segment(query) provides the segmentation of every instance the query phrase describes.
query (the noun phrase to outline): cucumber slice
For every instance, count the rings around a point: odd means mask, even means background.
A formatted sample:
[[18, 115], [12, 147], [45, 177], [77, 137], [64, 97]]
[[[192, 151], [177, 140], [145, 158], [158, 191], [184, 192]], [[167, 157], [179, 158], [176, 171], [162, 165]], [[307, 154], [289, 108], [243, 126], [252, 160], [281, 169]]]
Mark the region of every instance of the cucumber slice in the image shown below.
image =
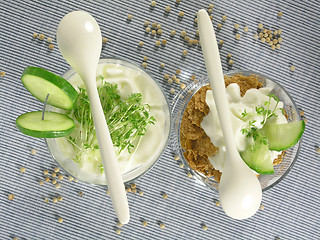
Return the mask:
[[42, 111], [36, 111], [34, 112], [30, 112], [20, 115], [16, 120], [16, 125], [19, 130], [24, 134], [34, 137], [41, 138], [54, 138], [63, 137], [68, 135], [74, 130], [75, 126], [74, 120], [66, 115], [60, 113], [52, 112], [45, 112], [44, 116], [44, 120], [42, 120]]
[[272, 161], [269, 150], [268, 144], [264, 144], [261, 140], [261, 137], [258, 137], [254, 142], [253, 144], [248, 144], [245, 150], [246, 151], [241, 152], [240, 154], [242, 158], [249, 167], [258, 173], [261, 174], [265, 175], [274, 174], [273, 162]]
[[53, 106], [67, 110], [73, 109], [73, 105], [77, 99], [78, 95], [77, 91], [74, 88], [67, 80], [59, 76], [44, 69], [35, 67], [27, 67], [23, 72], [21, 79], [22, 82], [28, 91], [35, 97], [42, 102], [44, 102], [46, 98], [47, 94], [49, 94], [49, 97], [47, 103]]
[[268, 140], [269, 149], [279, 151], [287, 149], [295, 145], [300, 139], [305, 129], [305, 123], [302, 119], [301, 121], [297, 121], [281, 124], [269, 123], [267, 122], [260, 131], [261, 136], [265, 136], [269, 139]]

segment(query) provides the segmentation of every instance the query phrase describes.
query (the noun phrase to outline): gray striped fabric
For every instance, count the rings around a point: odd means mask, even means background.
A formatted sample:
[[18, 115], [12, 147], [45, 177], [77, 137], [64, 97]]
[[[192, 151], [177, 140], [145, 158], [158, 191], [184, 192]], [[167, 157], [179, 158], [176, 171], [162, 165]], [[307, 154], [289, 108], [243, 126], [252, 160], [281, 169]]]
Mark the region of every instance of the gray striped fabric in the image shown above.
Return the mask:
[[[0, 78], [0, 239], [101, 239], [320, 239], [320, 155], [315, 151], [320, 143], [320, 123], [319, 56], [320, 50], [319, 17], [320, 7], [318, 0], [244, 1], [234, 0], [224, 1], [182, 0], [179, 5], [173, 0], [158, 0], [154, 8], [150, 8], [150, 1], [143, 0], [111, 1], [76, 0], [46, 1], [10, 1], [0, 0], [0, 71], [5, 71], [6, 75]], [[60, 75], [70, 68], [59, 52], [55, 39], [56, 28], [61, 18], [67, 13], [74, 10], [86, 10], [97, 19], [103, 35], [110, 40], [103, 48], [102, 57], [109, 56], [121, 57], [140, 64], [145, 56], [149, 57], [147, 70], [163, 87], [171, 103], [175, 95], [169, 93], [171, 87], [162, 79], [165, 72], [171, 75], [181, 68], [181, 82], [188, 83], [191, 75], [205, 76], [205, 68], [200, 47], [188, 47], [180, 37], [180, 32], [184, 30], [193, 38], [197, 28], [194, 22], [196, 12], [202, 8], [208, 9], [209, 3], [213, 3], [213, 21], [215, 28], [224, 14], [229, 18], [217, 33], [217, 39], [225, 41], [220, 51], [224, 71], [242, 69], [248, 69], [268, 75], [285, 87], [305, 114], [308, 121], [299, 158], [290, 173], [277, 185], [264, 193], [263, 202], [265, 208], [248, 220], [236, 221], [226, 216], [220, 207], [214, 206], [219, 194], [207, 189], [192, 178], [188, 178], [185, 172], [173, 158], [174, 154], [170, 145], [151, 171], [136, 181], [137, 186], [143, 190], [144, 196], [128, 194], [131, 216], [131, 223], [121, 228], [121, 234], [116, 234], [117, 220], [104, 187], [62, 180], [60, 190], [48, 183], [39, 186], [38, 181], [44, 179], [43, 169], [52, 170], [56, 165], [49, 155], [43, 140], [22, 135], [15, 127], [15, 119], [24, 112], [42, 109], [42, 104], [30, 95], [19, 80], [24, 67], [32, 65], [45, 68]], [[257, 41], [253, 38], [261, 21], [269, 29], [283, 29], [281, 49], [272, 51], [268, 44]], [[144, 32], [144, 20], [161, 24], [164, 33], [159, 39], [168, 39], [166, 47], [155, 48], [154, 43], [158, 38]], [[31, 38], [34, 32], [53, 38], [54, 49], [49, 51], [47, 42]], [[236, 22], [240, 25], [238, 32], [242, 37], [236, 41], [233, 27]], [[231, 54], [235, 64], [230, 68], [227, 61], [227, 53]], [[63, 196], [62, 202], [52, 203], [52, 197]], [[171, 12], [166, 15], [164, 10], [165, 6], [171, 6]], [[187, 56], [182, 59], [181, 54], [184, 49], [188, 50]], [[178, 14], [181, 10], [186, 14], [179, 21]], [[145, 42], [142, 48], [137, 48], [139, 40]], [[19, 170], [23, 165], [27, 171], [21, 175]], [[133, 20], [127, 21], [127, 14], [133, 14]], [[169, 197], [164, 200], [161, 195], [163, 190]], [[14, 200], [8, 201], [8, 194], [14, 194]], [[176, 30], [176, 36], [169, 37], [171, 30]], [[245, 25], [250, 29], [246, 34], [242, 29]], [[163, 70], [159, 68], [161, 62], [167, 64]], [[30, 154], [31, 149], [37, 149], [37, 155]], [[149, 223], [145, 228], [141, 223], [144, 219]], [[165, 223], [165, 229], [160, 229], [159, 222]], [[296, 67], [296, 71], [289, 71], [292, 64]], [[282, 18], [276, 17], [279, 11], [283, 12]], [[206, 232], [202, 228], [203, 223], [209, 228]], [[175, 91], [179, 91], [179, 86], [174, 84]], [[49, 203], [44, 203], [44, 198], [50, 199]], [[59, 217], [63, 218], [63, 223], [58, 222]], [[83, 197], [79, 196], [78, 191], [83, 192]]]

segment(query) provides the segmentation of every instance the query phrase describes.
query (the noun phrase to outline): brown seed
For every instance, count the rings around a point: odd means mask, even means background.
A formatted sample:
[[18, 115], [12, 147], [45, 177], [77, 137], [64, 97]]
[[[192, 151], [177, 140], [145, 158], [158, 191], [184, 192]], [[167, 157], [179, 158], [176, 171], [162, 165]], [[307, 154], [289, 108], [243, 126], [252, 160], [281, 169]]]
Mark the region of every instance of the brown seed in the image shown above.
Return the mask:
[[259, 38], [261, 38], [265, 35], [263, 33], [259, 33]]
[[271, 30], [267, 30], [267, 32], [270, 36], [271, 33]]
[[276, 47], [278, 49], [280, 49], [281, 46], [279, 45], [281, 44], [277, 44]]
[[267, 33], [267, 29], [263, 29], [263, 31], [262, 31], [264, 34]]
[[196, 78], [195, 74], [194, 76], [193, 74], [190, 78], [191, 80], [195, 80]]
[[194, 45], [197, 45], [199, 41], [196, 39], [193, 40]]
[[[106, 192], [108, 196], [109, 194], [110, 196], [110, 192], [108, 188]], [[127, 192], [127, 189], [126, 190]]]
[[83, 192], [81, 191], [79, 191], [78, 194], [81, 198], [83, 196]]
[[180, 74], [181, 72], [180, 68], [179, 70], [178, 68], [176, 71], [176, 74]]
[[133, 194], [137, 193], [137, 189], [132, 189], [132, 193], [135, 193]]
[[278, 31], [279, 36], [280, 35], [282, 34], [282, 30], [280, 28]]
[[76, 183], [80, 181], [78, 179], [74, 179], [74, 183], [75, 181]]
[[277, 44], [278, 42], [277, 38], [276, 40], [275, 38], [273, 41], [274, 44]]
[[151, 26], [153, 29], [157, 28], [157, 23], [155, 22], [154, 21], [151, 25]]
[[268, 43], [271, 47], [273, 45], [273, 41], [271, 41]]
[[228, 58], [230, 59], [232, 56], [231, 54], [228, 54], [227, 57]]
[[299, 114], [302, 118], [304, 115], [304, 111], [300, 110], [299, 113]]
[[129, 187], [126, 187], [127, 192], [131, 192], [133, 190]]
[[14, 198], [14, 194], [9, 194], [8, 196], [8, 200], [13, 200]]
[[266, 39], [265, 37], [265, 42], [269, 43], [270, 42], [270, 38], [268, 36]]
[[54, 47], [54, 45], [53, 44], [49, 44], [48, 47], [51, 51]]
[[40, 40], [44, 40], [45, 39], [45, 35], [43, 34], [39, 34], [39, 38]]
[[213, 20], [213, 16], [209, 15], [211, 16], [209, 16], [210, 20]]
[[191, 39], [189, 39], [188, 42], [189, 45], [193, 45], [194, 41]]
[[219, 42], [219, 45], [223, 45], [224, 43], [223, 39], [222, 41], [221, 39]]
[[161, 29], [161, 24], [157, 24], [156, 27], [157, 29]]
[[180, 79], [177, 78], [173, 81], [175, 81], [175, 83], [179, 84], [180, 83]]
[[261, 38], [261, 42], [264, 42], [262, 43], [266, 42], [266, 38]]

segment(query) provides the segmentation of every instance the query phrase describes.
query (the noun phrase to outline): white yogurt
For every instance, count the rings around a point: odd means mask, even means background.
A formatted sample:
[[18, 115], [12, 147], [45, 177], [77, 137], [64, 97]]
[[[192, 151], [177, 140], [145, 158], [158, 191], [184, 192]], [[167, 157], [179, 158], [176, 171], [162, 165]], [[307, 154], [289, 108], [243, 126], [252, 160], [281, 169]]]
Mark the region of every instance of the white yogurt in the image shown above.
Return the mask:
[[[153, 165], [154, 162], [158, 159], [166, 145], [169, 134], [170, 124], [170, 115], [168, 105], [164, 95], [159, 87], [151, 77], [139, 68], [131, 64], [123, 62], [119, 60], [101, 60], [97, 70], [97, 76], [102, 75], [106, 81], [118, 85], [119, 95], [124, 98], [126, 98], [133, 93], [142, 93], [142, 103], [150, 105], [150, 114], [155, 117], [156, 121], [154, 125], [150, 124], [147, 126], [147, 130], [139, 142], [134, 142], [135, 148], [130, 155], [126, 149], [118, 157], [118, 162], [124, 183], [131, 180], [142, 174]], [[105, 179], [104, 172], [101, 174], [99, 167], [101, 163], [99, 149], [94, 150], [90, 155], [90, 161], [84, 160], [78, 163], [72, 160], [75, 153], [74, 148], [66, 138], [60, 138], [55, 140], [56, 146], [49, 140], [47, 141], [49, 148], [54, 157], [65, 170], [82, 181], [100, 184], [105, 184]], [[78, 74], [74, 74], [67, 80], [74, 86], [84, 87], [82, 80]], [[80, 131], [81, 125], [77, 124], [75, 131]], [[59, 151], [57, 154], [57, 149], [51, 151], [55, 146]], [[101, 80], [98, 80], [97, 84], [101, 84]]]
[[[249, 127], [249, 121], [257, 120], [255, 124], [258, 128], [262, 128], [261, 122], [264, 118], [260, 115], [250, 115], [244, 118], [241, 115], [246, 108], [246, 113], [256, 113], [255, 108], [261, 106], [265, 107], [264, 103], [269, 100], [269, 95], [272, 89], [268, 88], [252, 89], [248, 90], [242, 98], [240, 94], [240, 87], [235, 82], [226, 88], [227, 96], [229, 101], [230, 119], [231, 119], [236, 146], [239, 152], [244, 151], [248, 142], [245, 135], [241, 131], [241, 129]], [[209, 160], [213, 167], [223, 173], [224, 164], [226, 157], [226, 148], [223, 136], [213, 95], [211, 90], [206, 91], [206, 101], [210, 109], [208, 115], [204, 117], [201, 126], [209, 137], [214, 145], [220, 149], [217, 154], [213, 156], [209, 156]], [[285, 123], [288, 121], [280, 109], [283, 108], [283, 102], [279, 101], [277, 108], [275, 112], [278, 116], [270, 119], [269, 121], [274, 121], [277, 123]], [[274, 151], [270, 151], [272, 163], [276, 159], [281, 152]], [[270, 108], [272, 111], [276, 104], [275, 100], [271, 97]]]

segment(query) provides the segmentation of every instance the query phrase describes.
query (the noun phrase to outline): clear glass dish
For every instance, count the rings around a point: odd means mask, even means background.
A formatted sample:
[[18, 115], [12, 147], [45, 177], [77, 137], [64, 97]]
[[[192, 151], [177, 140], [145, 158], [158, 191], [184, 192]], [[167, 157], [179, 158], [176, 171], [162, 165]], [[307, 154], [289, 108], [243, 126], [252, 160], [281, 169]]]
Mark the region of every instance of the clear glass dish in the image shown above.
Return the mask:
[[[180, 125], [183, 114], [188, 103], [194, 94], [203, 86], [209, 84], [208, 78], [204, 76], [200, 81], [192, 82], [174, 98], [172, 109], [172, 125], [171, 144], [175, 153], [181, 160], [187, 168], [201, 184], [204, 184], [211, 189], [216, 190], [218, 189], [219, 183], [212, 177], [208, 177], [201, 173], [192, 169], [189, 165], [183, 154], [184, 151], [181, 146], [180, 141]], [[224, 75], [231, 76], [239, 74], [246, 76], [255, 75], [258, 79], [258, 81], [262, 83], [264, 87], [269, 87], [272, 89], [271, 93], [278, 97], [284, 104], [284, 109], [288, 116], [288, 121], [294, 121], [301, 120], [298, 108], [288, 93], [277, 83], [266, 76], [250, 71], [233, 71]], [[282, 180], [288, 173], [293, 166], [298, 156], [301, 144], [301, 138], [298, 144], [286, 151], [282, 162], [274, 167], [275, 173], [272, 175], [261, 175], [259, 179], [261, 186], [264, 191], [274, 186]]]
[[[161, 156], [168, 143], [171, 127], [171, 115], [167, 98], [158, 82], [151, 77], [145, 70], [133, 63], [119, 59], [113, 58], [109, 58], [105, 59], [101, 59], [98, 66], [97, 75], [104, 71], [113, 71], [113, 75], [118, 73], [120, 67], [130, 71], [130, 74], [126, 74], [126, 77], [130, 78], [133, 74], [136, 79], [141, 82], [144, 89], [141, 93], [143, 98], [150, 100], [157, 97], [157, 102], [143, 102], [151, 105], [151, 112], [157, 113], [156, 119], [159, 117], [154, 126], [161, 131], [158, 138], [153, 138], [155, 141], [160, 140], [156, 143], [152, 142], [147, 143], [148, 145], [152, 144], [156, 146], [153, 152], [148, 155], [150, 157], [146, 159], [138, 159], [139, 164], [132, 169], [123, 172], [122, 176], [124, 183], [130, 182], [141, 176], [151, 169]], [[64, 151], [59, 147], [61, 139], [45, 139], [49, 152], [58, 165], [70, 175], [81, 181], [93, 184], [106, 185], [104, 174], [99, 176], [99, 174], [86, 174], [80, 164], [76, 162], [66, 155]], [[76, 87], [81, 80], [78, 74], [72, 69], [71, 69], [62, 76]], [[62, 111], [47, 105], [46, 110], [57, 111]], [[118, 83], [118, 88], [122, 88], [122, 83]], [[108, 65], [111, 68], [103, 68]], [[148, 89], [152, 89], [152, 91], [148, 91]], [[145, 141], [144, 142], [144, 146], [146, 146]]]

